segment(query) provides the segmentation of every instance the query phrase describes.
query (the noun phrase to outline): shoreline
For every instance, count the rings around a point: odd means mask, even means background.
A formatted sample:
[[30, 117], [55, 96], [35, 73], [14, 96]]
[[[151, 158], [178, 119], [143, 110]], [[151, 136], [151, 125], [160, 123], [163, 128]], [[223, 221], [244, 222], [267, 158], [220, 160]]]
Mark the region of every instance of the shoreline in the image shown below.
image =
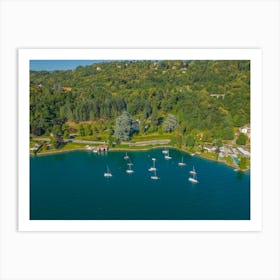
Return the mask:
[[177, 149], [172, 146], [164, 145], [165, 146], [161, 145], [162, 146], [158, 146], [146, 148], [145, 147], [141, 148], [141, 146], [139, 146], [136, 148], [135, 149], [131, 148], [110, 148], [110, 151], [145, 151], [161, 148], [172, 148]]
[[59, 150], [47, 152], [40, 153], [34, 154], [30, 153], [30, 156], [38, 156], [51, 155], [60, 153], [71, 152], [80, 150], [84, 150], [87, 151], [83, 148], [72, 148], [74, 149], [64, 150]]
[[[132, 148], [110, 148], [109, 151], [113, 152], [124, 151], [128, 151], [133, 152], [131, 151], [138, 152], [152, 150], [162, 148], [170, 148], [178, 150], [187, 154], [191, 156], [191, 152], [175, 147], [166, 145], [164, 146], [160, 145], [162, 146], [158, 146], [146, 148], [138, 148], [138, 147], [134, 149]], [[226, 165], [232, 168], [237, 171], [244, 172], [249, 172], [250, 168], [245, 170], [241, 170], [241, 169], [234, 165], [232, 165], [224, 161], [221, 161], [206, 157], [201, 154], [194, 153], [194, 156], [208, 160]], [[30, 156], [38, 156], [51, 155], [60, 153], [64, 153], [76, 151], [88, 151], [84, 149], [86, 148], [72, 148], [74, 149], [64, 150], [59, 150], [47, 152], [39, 153], [35, 155], [34, 155], [30, 153]]]

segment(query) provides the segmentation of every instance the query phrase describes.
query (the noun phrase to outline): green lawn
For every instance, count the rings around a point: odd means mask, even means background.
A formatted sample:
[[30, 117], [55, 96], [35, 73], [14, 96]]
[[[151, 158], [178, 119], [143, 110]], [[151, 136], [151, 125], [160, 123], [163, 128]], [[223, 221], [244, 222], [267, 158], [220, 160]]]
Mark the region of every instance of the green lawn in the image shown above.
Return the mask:
[[131, 141], [135, 142], [146, 141], [157, 140], [161, 140], [170, 139], [170, 141], [173, 136], [174, 138], [174, 135], [170, 134], [151, 134], [147, 135], [137, 135], [133, 136], [133, 139], [132, 137]]
[[73, 139], [77, 140], [81, 140], [94, 141], [107, 141], [108, 137], [108, 135], [106, 134], [97, 134], [93, 136], [79, 136], [79, 135]]
[[39, 153], [43, 153], [54, 152], [66, 151], [76, 149], [82, 149], [86, 147], [86, 144], [74, 143], [65, 143], [65, 144], [56, 149], [52, 148], [51, 149], [47, 149], [46, 146], [43, 146], [42, 151], [41, 149]]
[[169, 146], [167, 145], [159, 145], [161, 146], [156, 145], [152, 145], [136, 146], [132, 146], [120, 144], [121, 145], [116, 145], [111, 148], [114, 149], [124, 149], [139, 150], [154, 148], [166, 146]]
[[58, 149], [61, 150], [68, 150], [80, 148], [85, 148], [87, 144], [74, 143], [70, 142], [71, 143], [67, 143], [60, 148]]
[[30, 149], [32, 147], [37, 143], [39, 142], [30, 140]]

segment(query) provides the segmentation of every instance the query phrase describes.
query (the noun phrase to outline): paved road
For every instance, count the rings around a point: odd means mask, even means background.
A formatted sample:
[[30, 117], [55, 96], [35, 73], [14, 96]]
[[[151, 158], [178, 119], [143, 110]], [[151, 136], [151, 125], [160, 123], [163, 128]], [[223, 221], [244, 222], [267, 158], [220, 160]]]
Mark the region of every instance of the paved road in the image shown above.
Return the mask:
[[160, 140], [156, 140], [144, 141], [132, 143], [128, 143], [129, 146], [139, 146], [154, 145], [162, 145], [169, 144], [171, 140], [169, 139], [164, 139]]
[[[81, 143], [79, 144], [105, 144], [105, 142], [103, 141], [90, 141], [86, 140], [70, 139], [63, 139], [64, 142]], [[48, 141], [46, 142], [50, 141], [50, 138], [44, 138], [46, 137], [40, 138], [42, 137], [35, 137], [37, 138], [32, 138], [32, 140], [39, 141]]]
[[[137, 142], [133, 143], [129, 142], [121, 142], [121, 144], [132, 146], [137, 146], [156, 145], [162, 145], [169, 144], [171, 140], [169, 139], [163, 139], [159, 140], [153, 140]], [[64, 142], [68, 142], [84, 144], [106, 144], [106, 142], [102, 141], [91, 141], [87, 140], [69, 139], [64, 139]], [[32, 139], [32, 140], [39, 141], [50, 141], [50, 139], [49, 138], [41, 137], [37, 137]]]

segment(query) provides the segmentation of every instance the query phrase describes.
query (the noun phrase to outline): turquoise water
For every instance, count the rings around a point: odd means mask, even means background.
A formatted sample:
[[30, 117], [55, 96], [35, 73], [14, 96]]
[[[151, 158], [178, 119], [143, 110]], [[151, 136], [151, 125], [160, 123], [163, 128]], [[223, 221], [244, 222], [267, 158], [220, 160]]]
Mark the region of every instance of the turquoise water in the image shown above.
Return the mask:
[[237, 166], [239, 162], [239, 161], [237, 157], [232, 157], [232, 158], [234, 161]]
[[[127, 163], [124, 159], [125, 152], [110, 152], [104, 156], [85, 151], [78, 151], [44, 156], [30, 157], [30, 219], [39, 220], [246, 220], [250, 219], [250, 177], [249, 173], [234, 172], [232, 168], [219, 163], [191, 156], [174, 149], [170, 149], [171, 160], [165, 160], [161, 148], [144, 152], [127, 152], [133, 163], [132, 167], [135, 172], [131, 174], [126, 173]], [[152, 166], [152, 157], [157, 159], [156, 164], [159, 180], [150, 180], [152, 173], [147, 170]], [[189, 173], [193, 166], [197, 170], [199, 183], [194, 185], [188, 181]], [[105, 178], [106, 165], [108, 165], [113, 177]], [[183, 155], [187, 166], [182, 167], [177, 166]]]

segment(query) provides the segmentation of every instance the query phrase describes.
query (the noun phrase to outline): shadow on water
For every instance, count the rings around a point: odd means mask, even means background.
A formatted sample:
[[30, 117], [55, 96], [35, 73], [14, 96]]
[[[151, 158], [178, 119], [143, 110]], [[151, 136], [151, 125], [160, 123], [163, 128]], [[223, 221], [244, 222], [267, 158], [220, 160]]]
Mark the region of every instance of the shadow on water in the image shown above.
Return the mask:
[[242, 171], [236, 171], [236, 177], [238, 181], [242, 181], [247, 175], [247, 173]]

